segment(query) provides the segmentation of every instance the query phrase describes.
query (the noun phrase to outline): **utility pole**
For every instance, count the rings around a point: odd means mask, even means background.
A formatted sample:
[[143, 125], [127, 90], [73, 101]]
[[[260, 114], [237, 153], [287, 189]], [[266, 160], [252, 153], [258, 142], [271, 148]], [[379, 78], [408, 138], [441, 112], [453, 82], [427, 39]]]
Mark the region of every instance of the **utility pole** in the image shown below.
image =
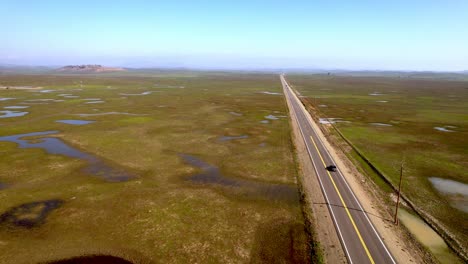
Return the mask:
[[397, 216], [398, 212], [400, 196], [401, 192], [401, 188], [403, 172], [403, 162], [401, 163], [400, 172], [400, 178], [399, 183], [398, 194], [397, 198], [395, 214], [394, 219], [394, 224], [398, 225], [399, 223]]

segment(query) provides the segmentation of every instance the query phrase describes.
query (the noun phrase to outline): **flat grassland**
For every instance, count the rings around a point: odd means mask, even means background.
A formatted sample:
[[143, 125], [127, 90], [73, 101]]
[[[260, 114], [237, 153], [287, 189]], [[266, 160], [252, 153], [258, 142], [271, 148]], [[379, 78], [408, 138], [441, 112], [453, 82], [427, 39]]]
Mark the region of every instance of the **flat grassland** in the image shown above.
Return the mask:
[[[0, 118], [0, 241], [0, 263], [34, 263], [94, 254], [118, 256], [135, 262], [188, 263], [244, 263], [308, 262], [310, 249], [300, 203], [286, 106], [277, 75], [214, 74], [162, 74], [156, 76], [108, 75], [0, 75], [0, 86], [41, 86], [43, 90], [0, 90], [0, 111], [29, 112], [21, 116]], [[31, 148], [18, 148], [18, 144], [6, 141], [5, 136], [50, 131], [49, 135], [38, 135], [22, 139]], [[82, 125], [62, 124], [56, 120], [83, 120], [96, 122]], [[110, 169], [126, 173], [124, 178], [105, 178]], [[44, 149], [50, 143], [49, 153]]]
[[[468, 184], [468, 81], [452, 81], [436, 79], [424, 79], [373, 77], [330, 76], [320, 75], [289, 75], [288, 79], [292, 85], [314, 108], [320, 118], [341, 118], [332, 120], [343, 135], [367, 157], [371, 163], [386, 175], [394, 185], [398, 186], [400, 164], [404, 159], [404, 177], [402, 185], [402, 192], [419, 207], [428, 212], [450, 232], [466, 249], [468, 240], [468, 223], [466, 187], [464, 196], [459, 190], [447, 190], [443, 193], [431, 183], [431, 179], [451, 180], [464, 184]], [[382, 180], [373, 179], [390, 194], [390, 190]], [[381, 202], [393, 203], [390, 199]]]

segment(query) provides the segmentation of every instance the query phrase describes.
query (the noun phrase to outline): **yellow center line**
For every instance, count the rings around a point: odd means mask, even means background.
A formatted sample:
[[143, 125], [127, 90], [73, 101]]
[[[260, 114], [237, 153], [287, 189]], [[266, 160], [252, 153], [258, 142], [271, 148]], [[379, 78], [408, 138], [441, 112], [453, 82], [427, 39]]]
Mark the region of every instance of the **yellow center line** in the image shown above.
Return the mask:
[[[351, 215], [345, 202], [342, 197], [340, 192], [338, 189], [336, 184], [331, 175], [329, 171], [327, 170], [328, 175], [343, 205], [352, 224], [367, 255], [369, 259], [372, 264], [376, 264], [375, 263], [358, 229]], [[326, 166], [326, 164], [317, 146], [315, 141], [311, 135], [310, 137], [324, 166]]]

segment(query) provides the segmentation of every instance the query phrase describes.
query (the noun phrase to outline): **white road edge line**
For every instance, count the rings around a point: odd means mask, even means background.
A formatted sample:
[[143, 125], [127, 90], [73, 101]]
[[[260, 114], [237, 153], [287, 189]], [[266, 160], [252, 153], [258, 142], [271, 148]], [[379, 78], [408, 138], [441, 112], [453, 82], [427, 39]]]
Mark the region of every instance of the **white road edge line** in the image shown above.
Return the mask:
[[[322, 193], [324, 194], [327, 201], [327, 206], [329, 209], [332, 215], [334, 222], [335, 226], [337, 229], [346, 252], [346, 255], [348, 259], [351, 264], [353, 263], [342, 234], [339, 226], [336, 219], [333, 209], [330, 204], [327, 194], [324, 188], [318, 172], [317, 169], [315, 162], [313, 161], [311, 152], [309, 148], [303, 132], [300, 124], [297, 117], [294, 107], [291, 108], [294, 112], [294, 116], [299, 128], [306, 147], [309, 154], [309, 157], [312, 162], [315, 171], [320, 184], [321, 190], [322, 188]], [[288, 84], [286, 82], [286, 87], [290, 89]]]
[[[359, 207], [360, 208], [369, 224], [385, 250], [390, 257], [393, 263], [396, 264], [396, 263], [393, 257], [389, 251], [387, 247], [376, 230], [373, 224], [370, 220], [368, 216], [366, 211], [363, 208], [361, 204], [355, 195], [353, 191], [349, 185], [346, 179], [343, 175], [340, 169], [338, 167], [338, 171], [345, 184], [350, 191], [354, 199], [357, 203]], [[328, 154], [333, 163], [336, 164], [336, 163], [332, 156], [319, 137], [317, 137], [321, 143], [323, 147]], [[311, 128], [315, 131], [313, 127]]]
[[[345, 184], [350, 191], [353, 197], [359, 206], [364, 215], [371, 227], [377, 237], [385, 250], [390, 257], [393, 263], [396, 264], [396, 263], [392, 255], [389, 251], [385, 244], [376, 230], [373, 224], [370, 220], [365, 210], [362, 208], [361, 204], [350, 187], [342, 173], [340, 169], [338, 167], [338, 171]], [[336, 164], [336, 163], [332, 156], [328, 150], [325, 146], [323, 142], [320, 138], [321, 137], [317, 137], [325, 150], [328, 154], [330, 159]], [[313, 131], [317, 134], [315, 128], [310, 124]]]

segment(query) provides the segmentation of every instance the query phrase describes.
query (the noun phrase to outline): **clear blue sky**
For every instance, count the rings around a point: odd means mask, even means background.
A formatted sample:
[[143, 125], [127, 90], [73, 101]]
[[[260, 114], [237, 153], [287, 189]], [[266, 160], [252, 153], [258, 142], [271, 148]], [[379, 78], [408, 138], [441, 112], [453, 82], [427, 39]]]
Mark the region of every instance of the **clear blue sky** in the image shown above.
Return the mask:
[[138, 67], [151, 66], [218, 68], [313, 68], [431, 70], [468, 70], [468, 0], [389, 0], [383, 1], [373, 0], [341, 1], [327, 0], [268, 1], [264, 0], [196, 1], [157, 1], [97, 1], [0, 0], [0, 64], [56, 65], [90, 63]]

